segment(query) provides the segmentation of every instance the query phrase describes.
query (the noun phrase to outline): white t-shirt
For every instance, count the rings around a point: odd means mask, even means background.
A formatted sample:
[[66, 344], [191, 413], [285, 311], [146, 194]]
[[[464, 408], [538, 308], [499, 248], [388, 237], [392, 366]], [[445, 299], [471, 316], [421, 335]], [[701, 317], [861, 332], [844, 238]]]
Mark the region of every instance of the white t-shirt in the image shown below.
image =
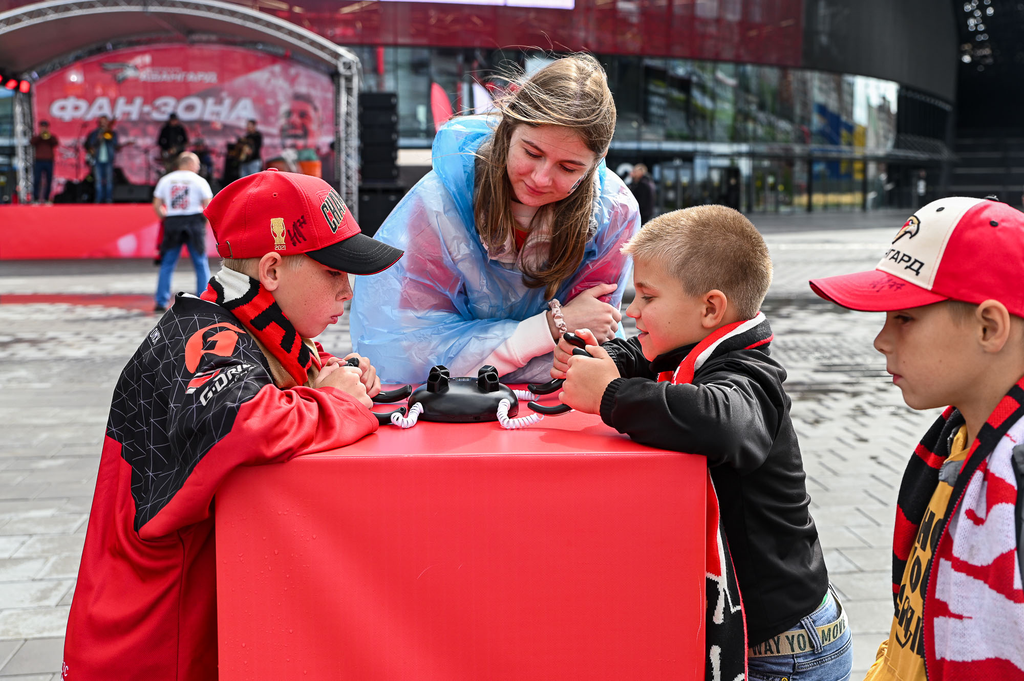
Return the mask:
[[212, 191], [206, 180], [194, 172], [187, 170], [176, 170], [162, 177], [158, 182], [154, 191], [154, 196], [162, 199], [168, 217], [172, 216], [191, 215], [202, 213], [203, 209], [203, 199], [212, 199]]

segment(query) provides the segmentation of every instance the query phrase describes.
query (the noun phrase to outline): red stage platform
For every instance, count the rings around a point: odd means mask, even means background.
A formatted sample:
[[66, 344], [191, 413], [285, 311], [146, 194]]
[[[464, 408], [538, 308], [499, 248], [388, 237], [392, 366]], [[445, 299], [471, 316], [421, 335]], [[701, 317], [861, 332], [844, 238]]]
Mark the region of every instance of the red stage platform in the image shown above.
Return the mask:
[[703, 679], [705, 459], [641, 447], [603, 425], [597, 417], [574, 413], [518, 431], [503, 431], [496, 423], [463, 425], [421, 423], [406, 431], [390, 426], [341, 451], [298, 458], [286, 464], [239, 469], [216, 495], [220, 679], [323, 679], [433, 681], [492, 679]]
[[[153, 258], [156, 254], [156, 242], [159, 231], [159, 221], [150, 204], [58, 204], [49, 206], [21, 205], [0, 207], [0, 260], [110, 258]], [[207, 249], [208, 255], [217, 255], [212, 234], [208, 229]]]

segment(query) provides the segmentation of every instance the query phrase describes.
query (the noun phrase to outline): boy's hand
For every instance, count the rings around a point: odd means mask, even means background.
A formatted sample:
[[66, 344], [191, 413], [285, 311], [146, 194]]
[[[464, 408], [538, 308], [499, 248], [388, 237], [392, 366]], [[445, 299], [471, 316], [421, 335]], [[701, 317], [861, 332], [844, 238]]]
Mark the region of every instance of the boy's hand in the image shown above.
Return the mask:
[[327, 366], [337, 363], [343, 366], [350, 364], [350, 360], [356, 360], [358, 363], [358, 368], [360, 372], [360, 379], [364, 386], [368, 397], [372, 398], [381, 392], [381, 384], [376, 374], [376, 370], [370, 363], [369, 359], [356, 353], [351, 353], [343, 358], [332, 357], [327, 360]]
[[586, 350], [592, 357], [576, 355], [569, 358], [563, 390], [559, 394], [560, 401], [578, 411], [595, 414], [599, 414], [603, 394], [609, 383], [620, 376], [617, 366], [605, 350], [599, 346], [587, 344]]
[[333, 387], [352, 396], [369, 409], [374, 405], [368, 395], [365, 387], [361, 380], [361, 372], [359, 368], [347, 366], [339, 362], [333, 362], [329, 360], [321, 369], [316, 378], [312, 383], [313, 388]]
[[[568, 362], [575, 347], [561, 336], [554, 351], [553, 364], [550, 374], [553, 379], [565, 379], [568, 366]], [[588, 346], [594, 345], [598, 345], [598, 341], [592, 332], [589, 329], [583, 328], [575, 331], [576, 335], [584, 340]]]

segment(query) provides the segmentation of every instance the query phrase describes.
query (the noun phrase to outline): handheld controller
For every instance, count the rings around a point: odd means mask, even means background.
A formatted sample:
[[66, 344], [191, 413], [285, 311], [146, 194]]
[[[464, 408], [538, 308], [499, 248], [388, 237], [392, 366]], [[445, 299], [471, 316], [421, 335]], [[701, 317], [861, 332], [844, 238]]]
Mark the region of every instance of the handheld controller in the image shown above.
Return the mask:
[[[382, 391], [371, 400], [376, 404], [383, 404], [396, 402], [406, 398], [412, 393], [412, 388], [408, 384], [399, 388], [389, 391]], [[406, 407], [400, 407], [397, 409], [386, 413], [380, 412], [371, 412], [377, 418], [379, 425], [386, 425], [392, 423], [392, 415], [397, 414], [403, 417], [406, 413]], [[355, 357], [351, 357], [345, 363], [346, 366], [359, 367], [359, 360]]]
[[[567, 405], [562, 404], [551, 406], [542, 405], [535, 401], [530, 401], [528, 405], [532, 411], [547, 415], [557, 415], [567, 413], [572, 409]], [[528, 389], [536, 395], [546, 395], [560, 390], [565, 379], [554, 379], [544, 384], [529, 384]], [[574, 333], [568, 331], [562, 337], [574, 347], [572, 355], [592, 356], [585, 350], [586, 342]]]

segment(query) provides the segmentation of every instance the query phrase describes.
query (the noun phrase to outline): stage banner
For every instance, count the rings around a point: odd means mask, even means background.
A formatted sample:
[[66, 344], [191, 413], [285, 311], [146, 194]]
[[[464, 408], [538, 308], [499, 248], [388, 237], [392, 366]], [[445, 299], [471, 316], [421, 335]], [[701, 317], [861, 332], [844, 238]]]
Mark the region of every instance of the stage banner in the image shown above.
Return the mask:
[[35, 121], [48, 120], [60, 143], [55, 164], [55, 188], [58, 194], [67, 182], [83, 182], [91, 173], [85, 141], [102, 115], [111, 118], [122, 146], [114, 161], [128, 183], [153, 186], [168, 167], [156, 140], [172, 112], [178, 116], [188, 136], [188, 149], [200, 154], [215, 182], [237, 178], [240, 146], [235, 144], [245, 134], [247, 120], [255, 119], [263, 139], [262, 157], [263, 163], [284, 156], [278, 167], [321, 161], [325, 172], [332, 168], [330, 147], [334, 137], [334, 89], [330, 76], [284, 57], [235, 47], [172, 44], [114, 50], [79, 61], [42, 78], [33, 90]]

